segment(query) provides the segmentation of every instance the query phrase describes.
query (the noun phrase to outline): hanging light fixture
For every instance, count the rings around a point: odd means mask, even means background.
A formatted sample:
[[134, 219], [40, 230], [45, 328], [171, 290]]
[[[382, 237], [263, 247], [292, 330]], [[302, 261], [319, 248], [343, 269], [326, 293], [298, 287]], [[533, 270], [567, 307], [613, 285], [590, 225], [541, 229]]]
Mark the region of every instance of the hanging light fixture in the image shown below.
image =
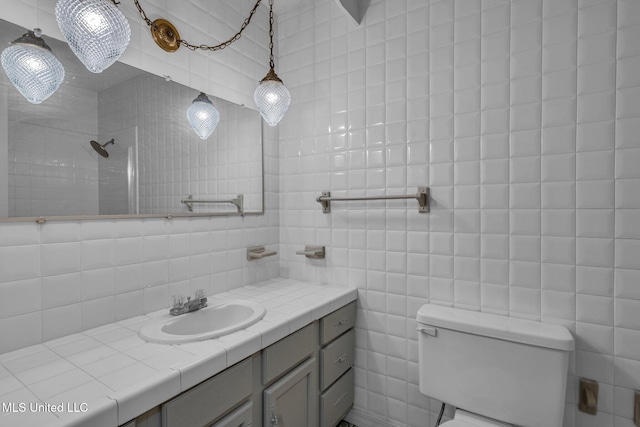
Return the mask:
[[118, 3], [114, 0], [58, 0], [55, 9], [56, 19], [61, 30], [71, 49], [88, 70], [95, 73], [100, 73], [111, 65], [119, 58], [126, 48], [130, 40], [131, 31], [128, 21], [122, 12], [116, 7]]
[[215, 129], [220, 119], [220, 115], [218, 111], [206, 95], [205, 93], [201, 92], [198, 97], [196, 97], [187, 111], [187, 118], [192, 128], [201, 139], [208, 139]]
[[273, 25], [274, 21], [273, 12], [273, 0], [269, 0], [270, 10], [270, 21], [269, 30], [270, 42], [269, 46], [270, 50], [270, 69], [266, 76], [261, 80], [260, 84], [254, 92], [254, 100], [262, 116], [269, 126], [276, 126], [284, 116], [289, 106], [291, 99], [290, 93], [284, 85], [282, 81], [276, 74], [274, 69], [275, 67], [273, 51]]
[[33, 31], [29, 31], [21, 37], [15, 40], [2, 52], [1, 59], [2, 66], [11, 82], [28, 101], [34, 104], [39, 104], [53, 94], [59, 87], [64, 79], [65, 72], [61, 63], [53, 54], [50, 48], [43, 39], [41, 30], [37, 28]]

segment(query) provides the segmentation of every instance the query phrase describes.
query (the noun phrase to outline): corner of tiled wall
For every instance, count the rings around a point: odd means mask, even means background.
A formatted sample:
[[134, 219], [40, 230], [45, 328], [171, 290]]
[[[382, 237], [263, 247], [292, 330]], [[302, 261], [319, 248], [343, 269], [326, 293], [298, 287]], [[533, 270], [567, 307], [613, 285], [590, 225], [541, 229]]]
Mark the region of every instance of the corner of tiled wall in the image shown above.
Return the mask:
[[[415, 312], [425, 301], [561, 324], [573, 331], [577, 347], [570, 363], [564, 427], [630, 425], [632, 390], [639, 388], [640, 296], [633, 290], [640, 275], [638, 142], [640, 5], [636, 0], [455, 0], [404, 0], [391, 2], [373, 1], [361, 26], [349, 21], [332, 1], [310, 3], [281, 17], [280, 60], [294, 98], [292, 110], [281, 126], [280, 225], [281, 246], [289, 253], [305, 244], [324, 244], [331, 255], [322, 274], [312, 262], [288, 254], [282, 257], [282, 275], [313, 280], [320, 276], [358, 288], [359, 306], [356, 330], [356, 410], [403, 425], [422, 425], [429, 416], [432, 424], [440, 406], [418, 394]], [[323, 215], [315, 199], [322, 191], [351, 196], [412, 191], [418, 184], [431, 186], [431, 213], [424, 217], [415, 213], [412, 203], [333, 203], [331, 215]], [[580, 376], [594, 377], [601, 383], [603, 398], [596, 418], [577, 411], [577, 383]]]

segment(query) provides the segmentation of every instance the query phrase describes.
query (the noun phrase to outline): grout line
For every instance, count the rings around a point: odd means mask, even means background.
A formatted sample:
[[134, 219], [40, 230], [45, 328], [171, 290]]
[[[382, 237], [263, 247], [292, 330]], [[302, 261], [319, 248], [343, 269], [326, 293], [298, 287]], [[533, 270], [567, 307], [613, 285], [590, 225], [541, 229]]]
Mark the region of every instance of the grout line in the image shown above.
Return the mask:
[[[619, 4], [617, 0], [615, 6], [616, 10], [615, 17], [615, 48], [614, 67], [615, 71], [614, 80], [614, 104], [613, 127], [613, 160], [614, 164], [613, 173], [614, 190], [613, 199], [613, 255], [612, 253], [613, 263], [612, 267], [613, 273], [613, 278], [612, 313], [613, 317], [612, 322], [612, 328], [613, 332], [611, 353], [613, 366], [615, 368], [617, 359], [615, 350], [616, 346], [616, 288], [616, 212], [617, 203], [616, 196], [617, 176], [616, 163], [617, 141], [618, 100], [618, 50], [619, 46], [618, 42], [619, 28]], [[615, 417], [616, 400], [614, 391], [612, 399], [612, 411]], [[613, 378], [612, 381], [614, 390], [616, 386], [616, 377], [614, 368]]]
[[481, 0], [480, 4], [478, 17], [479, 21], [479, 70], [480, 74], [479, 83], [480, 102], [479, 109], [480, 124], [479, 135], [478, 160], [478, 185], [479, 199], [478, 214], [480, 218], [478, 234], [479, 248], [478, 258], [479, 268], [478, 274], [479, 294], [479, 311], [483, 311], [482, 306], [483, 308], [483, 284], [482, 275], [483, 271], [482, 254], [482, 198], [482, 138], [482, 117], [483, 113], [482, 102], [483, 85], [482, 60], [483, 56], [482, 43], [483, 26], [482, 24], [483, 4], [485, 0]]
[[544, 81], [544, 57], [543, 53], [544, 45], [544, 0], [540, 0], [540, 32], [541, 36], [540, 45], [540, 122], [539, 132], [540, 138], [539, 146], [540, 150], [538, 167], [539, 177], [539, 189], [540, 193], [539, 198], [540, 202], [538, 223], [540, 231], [539, 232], [539, 243], [540, 247], [539, 254], [539, 272], [540, 282], [538, 283], [540, 304], [539, 309], [539, 319], [542, 320], [543, 314], [543, 305], [542, 276], [542, 262], [543, 258], [542, 253], [542, 209], [543, 205], [542, 182], [543, 184], [542, 175], [543, 147], [544, 111], [543, 93]]
[[451, 59], [452, 61], [452, 112], [452, 145], [450, 149], [452, 158], [452, 199], [451, 211], [452, 219], [452, 228], [451, 232], [453, 241], [451, 258], [453, 270], [451, 279], [452, 289], [452, 306], [456, 307], [456, 282], [455, 278], [456, 274], [455, 264], [456, 242], [455, 244], [456, 238], [455, 226], [456, 220], [455, 193], [456, 184], [455, 179], [456, 163], [455, 159], [456, 123], [456, 104], [455, 100], [456, 90], [456, 65], [455, 56], [456, 40], [455, 36], [456, 18], [455, 2], [451, 2], [452, 14], [452, 26], [453, 36], [452, 49], [453, 55]]
[[[511, 119], [509, 117], [508, 134], [507, 157], [506, 156], [507, 165], [507, 220], [507, 237], [506, 241], [507, 263], [507, 312], [509, 316], [512, 316], [511, 298], [511, 246], [510, 242], [511, 212], [511, 148], [511, 140], [512, 136], [511, 127]], [[511, 64], [512, 58], [511, 51], [512, 37], [511, 39], [512, 23], [512, 17], [511, 2], [509, 2], [509, 22], [508, 29], [509, 33], [508, 42], [508, 51], [507, 53], [509, 58], [508, 65], [508, 95], [509, 103], [507, 111], [511, 117]]]
[[[577, 313], [578, 301], [577, 277], [578, 263], [578, 242], [577, 238], [578, 206], [577, 172], [578, 160], [578, 115], [579, 81], [579, 33], [579, 0], [574, 0], [576, 19], [576, 50], [575, 54], [576, 84], [576, 103], [575, 107], [576, 111], [574, 143], [574, 230], [574, 303], [575, 310], [574, 317], [574, 333], [577, 333], [577, 325], [578, 317]], [[575, 368], [574, 377], [577, 373], [577, 357], [574, 352], [574, 370]]]

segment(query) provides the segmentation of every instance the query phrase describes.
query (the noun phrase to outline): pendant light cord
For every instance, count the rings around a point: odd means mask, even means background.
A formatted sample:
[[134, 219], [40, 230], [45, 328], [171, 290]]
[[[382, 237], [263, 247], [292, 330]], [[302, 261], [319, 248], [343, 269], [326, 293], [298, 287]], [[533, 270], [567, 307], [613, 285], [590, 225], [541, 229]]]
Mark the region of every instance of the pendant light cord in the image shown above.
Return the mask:
[[[211, 51], [215, 51], [222, 50], [241, 38], [243, 32], [250, 23], [252, 18], [256, 12], [262, 0], [258, 0], [243, 23], [239, 31], [232, 37], [226, 41], [217, 45], [211, 46], [203, 44], [199, 45], [194, 45], [183, 39], [179, 39], [178, 42], [183, 46], [193, 51], [199, 49]], [[136, 6], [141, 17], [146, 23], [147, 25], [155, 30], [158, 30], [158, 26], [147, 17], [146, 13], [140, 4], [138, 0], [133, 0], [135, 5]], [[271, 9], [270, 16], [271, 51], [273, 44], [272, 40], [273, 38], [273, 33], [272, 29], [273, 23], [273, 14], [272, 10], [273, 0], [270, 0]], [[271, 64], [273, 64], [273, 53], [271, 53]]]
[[270, 53], [270, 66], [271, 70], [274, 70], [275, 66], [273, 51], [274, 45], [273, 40], [274, 32], [273, 27], [274, 21], [273, 8], [274, 0], [269, 0], [270, 13], [269, 18], [270, 18], [269, 25], [269, 33], [270, 41], [269, 45]]

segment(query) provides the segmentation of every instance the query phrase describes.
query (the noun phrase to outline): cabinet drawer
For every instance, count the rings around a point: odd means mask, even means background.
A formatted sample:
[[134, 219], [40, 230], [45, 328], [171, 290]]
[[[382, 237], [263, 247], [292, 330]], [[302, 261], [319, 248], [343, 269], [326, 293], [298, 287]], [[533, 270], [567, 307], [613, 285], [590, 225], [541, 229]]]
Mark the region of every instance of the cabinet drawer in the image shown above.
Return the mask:
[[163, 427], [199, 427], [209, 424], [252, 394], [253, 390], [252, 377], [252, 360], [249, 358], [196, 386], [163, 405], [162, 409]]
[[353, 327], [355, 323], [356, 313], [356, 303], [353, 302], [331, 313], [323, 318], [320, 323], [320, 332], [321, 344], [324, 345]]
[[350, 330], [321, 350], [321, 391], [330, 385], [352, 366], [354, 361], [354, 331]]
[[353, 369], [351, 369], [346, 373], [324, 393], [320, 397], [320, 412], [321, 416], [320, 427], [334, 427], [346, 414], [353, 405], [354, 397], [354, 374]]
[[316, 341], [317, 339], [316, 324], [311, 324], [266, 348], [263, 352], [263, 383], [266, 384], [292, 368], [309, 356], [317, 347]]
[[252, 425], [252, 402], [248, 402], [233, 412], [211, 426], [209, 427], [248, 427]]

